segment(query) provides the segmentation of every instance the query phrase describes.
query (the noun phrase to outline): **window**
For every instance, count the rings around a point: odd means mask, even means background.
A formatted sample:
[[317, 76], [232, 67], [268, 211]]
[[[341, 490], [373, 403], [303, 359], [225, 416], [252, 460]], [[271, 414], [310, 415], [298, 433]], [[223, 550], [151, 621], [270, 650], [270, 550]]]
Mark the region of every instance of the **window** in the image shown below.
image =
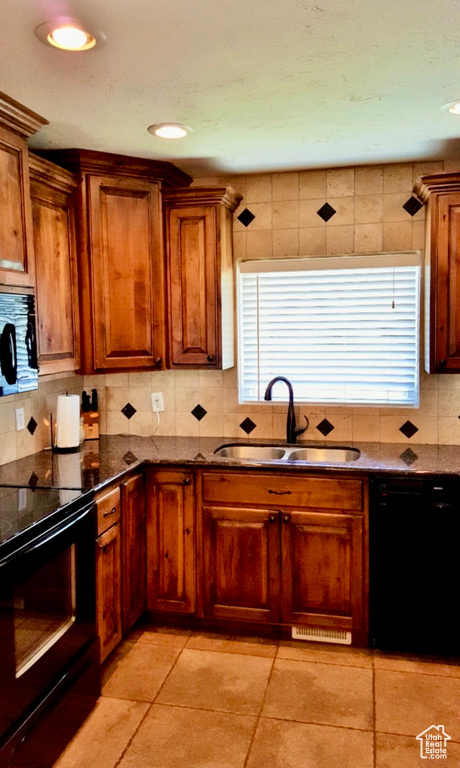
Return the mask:
[[[277, 260], [242, 261], [238, 266], [239, 391], [241, 402], [262, 402], [266, 386], [274, 376], [283, 375], [292, 382], [296, 399], [304, 402], [418, 406], [419, 350], [419, 304], [420, 252]], [[272, 399], [286, 399], [285, 386], [274, 387]]]

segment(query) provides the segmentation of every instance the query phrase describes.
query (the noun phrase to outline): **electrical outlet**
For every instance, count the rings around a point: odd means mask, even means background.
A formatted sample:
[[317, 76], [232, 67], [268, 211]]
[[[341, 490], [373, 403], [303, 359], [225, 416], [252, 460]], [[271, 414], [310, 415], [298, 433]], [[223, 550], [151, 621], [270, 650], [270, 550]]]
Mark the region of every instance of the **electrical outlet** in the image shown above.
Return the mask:
[[159, 413], [160, 412], [164, 412], [164, 407], [163, 392], [157, 392], [155, 393], [151, 393], [152, 404], [152, 408], [153, 412]]
[[25, 427], [24, 408], [18, 408], [15, 410], [16, 422], [16, 431], [19, 431], [24, 430]]

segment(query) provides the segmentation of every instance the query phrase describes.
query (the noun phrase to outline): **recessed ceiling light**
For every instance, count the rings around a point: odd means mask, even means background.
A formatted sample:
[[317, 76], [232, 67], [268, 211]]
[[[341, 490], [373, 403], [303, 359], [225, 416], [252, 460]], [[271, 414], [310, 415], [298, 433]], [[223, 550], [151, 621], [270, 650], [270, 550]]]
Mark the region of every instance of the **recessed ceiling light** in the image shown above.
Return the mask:
[[158, 123], [160, 124], [155, 124], [148, 127], [148, 132], [161, 138], [172, 139], [179, 139], [184, 137], [193, 130], [191, 128], [182, 124], [172, 123]]
[[456, 115], [460, 115], [460, 100], [456, 100], [448, 103], [444, 105], [441, 109], [441, 111], [449, 112], [450, 113]]
[[104, 34], [98, 30], [90, 29], [78, 20], [66, 17], [45, 23], [36, 28], [35, 32], [38, 38], [43, 42], [62, 50], [73, 51], [82, 51], [90, 49], [98, 45], [104, 45], [106, 38]]

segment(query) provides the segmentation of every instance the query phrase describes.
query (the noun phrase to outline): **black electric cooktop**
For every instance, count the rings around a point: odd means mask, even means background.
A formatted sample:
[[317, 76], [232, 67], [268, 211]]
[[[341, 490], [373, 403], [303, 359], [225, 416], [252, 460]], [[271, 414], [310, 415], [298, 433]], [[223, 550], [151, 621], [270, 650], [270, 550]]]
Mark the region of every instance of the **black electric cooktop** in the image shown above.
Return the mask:
[[15, 487], [0, 487], [0, 557], [10, 553], [14, 550], [23, 546], [35, 538], [41, 535], [67, 517], [72, 515], [92, 500], [94, 493], [80, 488], [74, 489]]

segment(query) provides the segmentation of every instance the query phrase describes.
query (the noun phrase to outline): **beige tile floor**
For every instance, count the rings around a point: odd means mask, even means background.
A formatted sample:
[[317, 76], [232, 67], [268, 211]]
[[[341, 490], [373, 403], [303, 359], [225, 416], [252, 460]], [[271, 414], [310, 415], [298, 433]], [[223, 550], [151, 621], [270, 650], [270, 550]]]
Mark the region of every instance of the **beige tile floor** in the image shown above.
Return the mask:
[[143, 627], [136, 629], [104, 665], [102, 694], [95, 708], [54, 768], [421, 768], [434, 762], [422, 760], [417, 735], [432, 725], [442, 725], [451, 738], [447, 745], [447, 758], [440, 761], [443, 765], [460, 768], [460, 666], [450, 659], [439, 660], [299, 642], [275, 642], [253, 638], [234, 638], [162, 628]]

